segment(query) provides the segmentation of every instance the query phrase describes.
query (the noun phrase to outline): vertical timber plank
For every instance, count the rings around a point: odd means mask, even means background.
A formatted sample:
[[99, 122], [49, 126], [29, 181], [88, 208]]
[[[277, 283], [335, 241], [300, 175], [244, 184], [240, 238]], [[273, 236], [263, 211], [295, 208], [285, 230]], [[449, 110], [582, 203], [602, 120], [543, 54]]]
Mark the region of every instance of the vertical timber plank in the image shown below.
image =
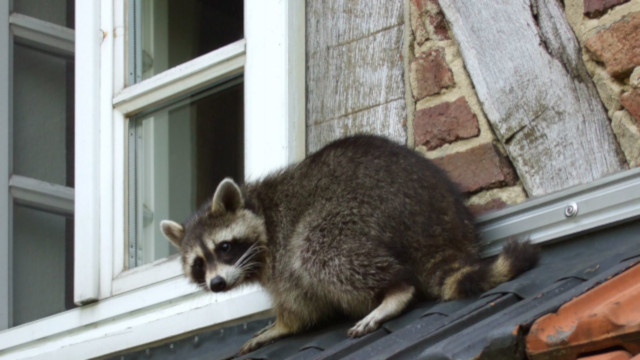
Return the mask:
[[342, 136], [358, 133], [373, 133], [387, 136], [402, 144], [406, 143], [406, 130], [403, 122], [405, 118], [403, 64], [402, 54], [404, 21], [402, 1], [379, 1], [331, 0], [327, 2], [307, 1], [306, 17], [307, 29], [307, 117], [307, 152], [315, 151], [330, 141]]
[[496, 134], [505, 147], [529, 195], [538, 196], [575, 185], [590, 182], [605, 175], [624, 169], [625, 165], [597, 92], [581, 61], [579, 46], [557, 1], [539, 1], [533, 8], [530, 1], [454, 0], [440, 0], [441, 7], [459, 44], [463, 58], [486, 114]]

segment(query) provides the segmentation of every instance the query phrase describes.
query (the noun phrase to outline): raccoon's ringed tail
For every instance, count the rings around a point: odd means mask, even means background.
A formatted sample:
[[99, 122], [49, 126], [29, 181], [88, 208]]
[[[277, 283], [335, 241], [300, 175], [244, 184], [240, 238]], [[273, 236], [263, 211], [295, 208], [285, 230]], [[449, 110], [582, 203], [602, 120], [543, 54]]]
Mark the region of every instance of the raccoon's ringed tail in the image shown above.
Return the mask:
[[501, 253], [493, 262], [463, 266], [459, 267], [446, 277], [443, 283], [441, 295], [443, 300], [450, 300], [475, 295], [488, 290], [502, 283], [510, 280], [523, 272], [528, 270], [535, 266], [538, 260], [538, 249], [528, 242], [509, 241], [505, 244]]

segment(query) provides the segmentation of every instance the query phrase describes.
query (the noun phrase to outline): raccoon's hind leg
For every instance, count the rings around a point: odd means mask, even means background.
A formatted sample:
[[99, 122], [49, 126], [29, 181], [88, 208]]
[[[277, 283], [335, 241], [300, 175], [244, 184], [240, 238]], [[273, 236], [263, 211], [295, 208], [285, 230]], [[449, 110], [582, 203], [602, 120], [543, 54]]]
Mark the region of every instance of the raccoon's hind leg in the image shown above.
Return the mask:
[[349, 337], [360, 337], [377, 329], [381, 323], [400, 314], [414, 297], [415, 291], [414, 286], [405, 283], [401, 283], [388, 290], [379, 306], [353, 326], [348, 332]]

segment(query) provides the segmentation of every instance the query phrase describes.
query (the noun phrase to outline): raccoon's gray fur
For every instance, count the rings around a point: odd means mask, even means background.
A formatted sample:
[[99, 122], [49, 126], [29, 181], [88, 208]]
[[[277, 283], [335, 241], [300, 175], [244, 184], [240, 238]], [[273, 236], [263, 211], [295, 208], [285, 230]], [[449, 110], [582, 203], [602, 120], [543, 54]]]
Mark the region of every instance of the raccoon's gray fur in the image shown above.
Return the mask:
[[363, 318], [347, 333], [351, 336], [361, 336], [374, 330], [384, 321], [399, 314], [417, 296], [447, 300], [456, 299], [485, 291], [534, 266], [537, 260], [537, 250], [528, 243], [509, 242], [495, 260], [488, 262], [479, 258], [473, 219], [454, 186], [436, 166], [415, 152], [379, 137], [361, 135], [335, 141], [298, 164], [239, 188], [230, 178], [222, 181], [210, 202], [206, 204], [183, 225], [170, 221], [162, 221], [163, 232], [181, 251], [185, 274], [204, 288], [214, 291], [226, 291], [240, 284], [257, 281], [270, 293], [277, 316], [274, 325], [260, 332], [241, 349], [245, 353], [277, 338], [301, 331], [337, 314]]

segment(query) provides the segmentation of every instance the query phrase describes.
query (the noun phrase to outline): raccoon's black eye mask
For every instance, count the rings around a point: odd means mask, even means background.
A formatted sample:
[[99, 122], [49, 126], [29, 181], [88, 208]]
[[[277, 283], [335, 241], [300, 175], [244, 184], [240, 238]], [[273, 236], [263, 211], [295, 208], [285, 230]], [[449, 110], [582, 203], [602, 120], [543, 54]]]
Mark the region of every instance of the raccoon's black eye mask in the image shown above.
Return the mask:
[[250, 241], [246, 239], [235, 238], [230, 241], [224, 241], [218, 244], [215, 249], [216, 256], [218, 260], [227, 264], [234, 264], [248, 249], [251, 245]]
[[198, 284], [203, 284], [205, 281], [205, 268], [204, 259], [201, 257], [197, 257], [193, 262], [191, 266], [191, 274], [194, 281]]

